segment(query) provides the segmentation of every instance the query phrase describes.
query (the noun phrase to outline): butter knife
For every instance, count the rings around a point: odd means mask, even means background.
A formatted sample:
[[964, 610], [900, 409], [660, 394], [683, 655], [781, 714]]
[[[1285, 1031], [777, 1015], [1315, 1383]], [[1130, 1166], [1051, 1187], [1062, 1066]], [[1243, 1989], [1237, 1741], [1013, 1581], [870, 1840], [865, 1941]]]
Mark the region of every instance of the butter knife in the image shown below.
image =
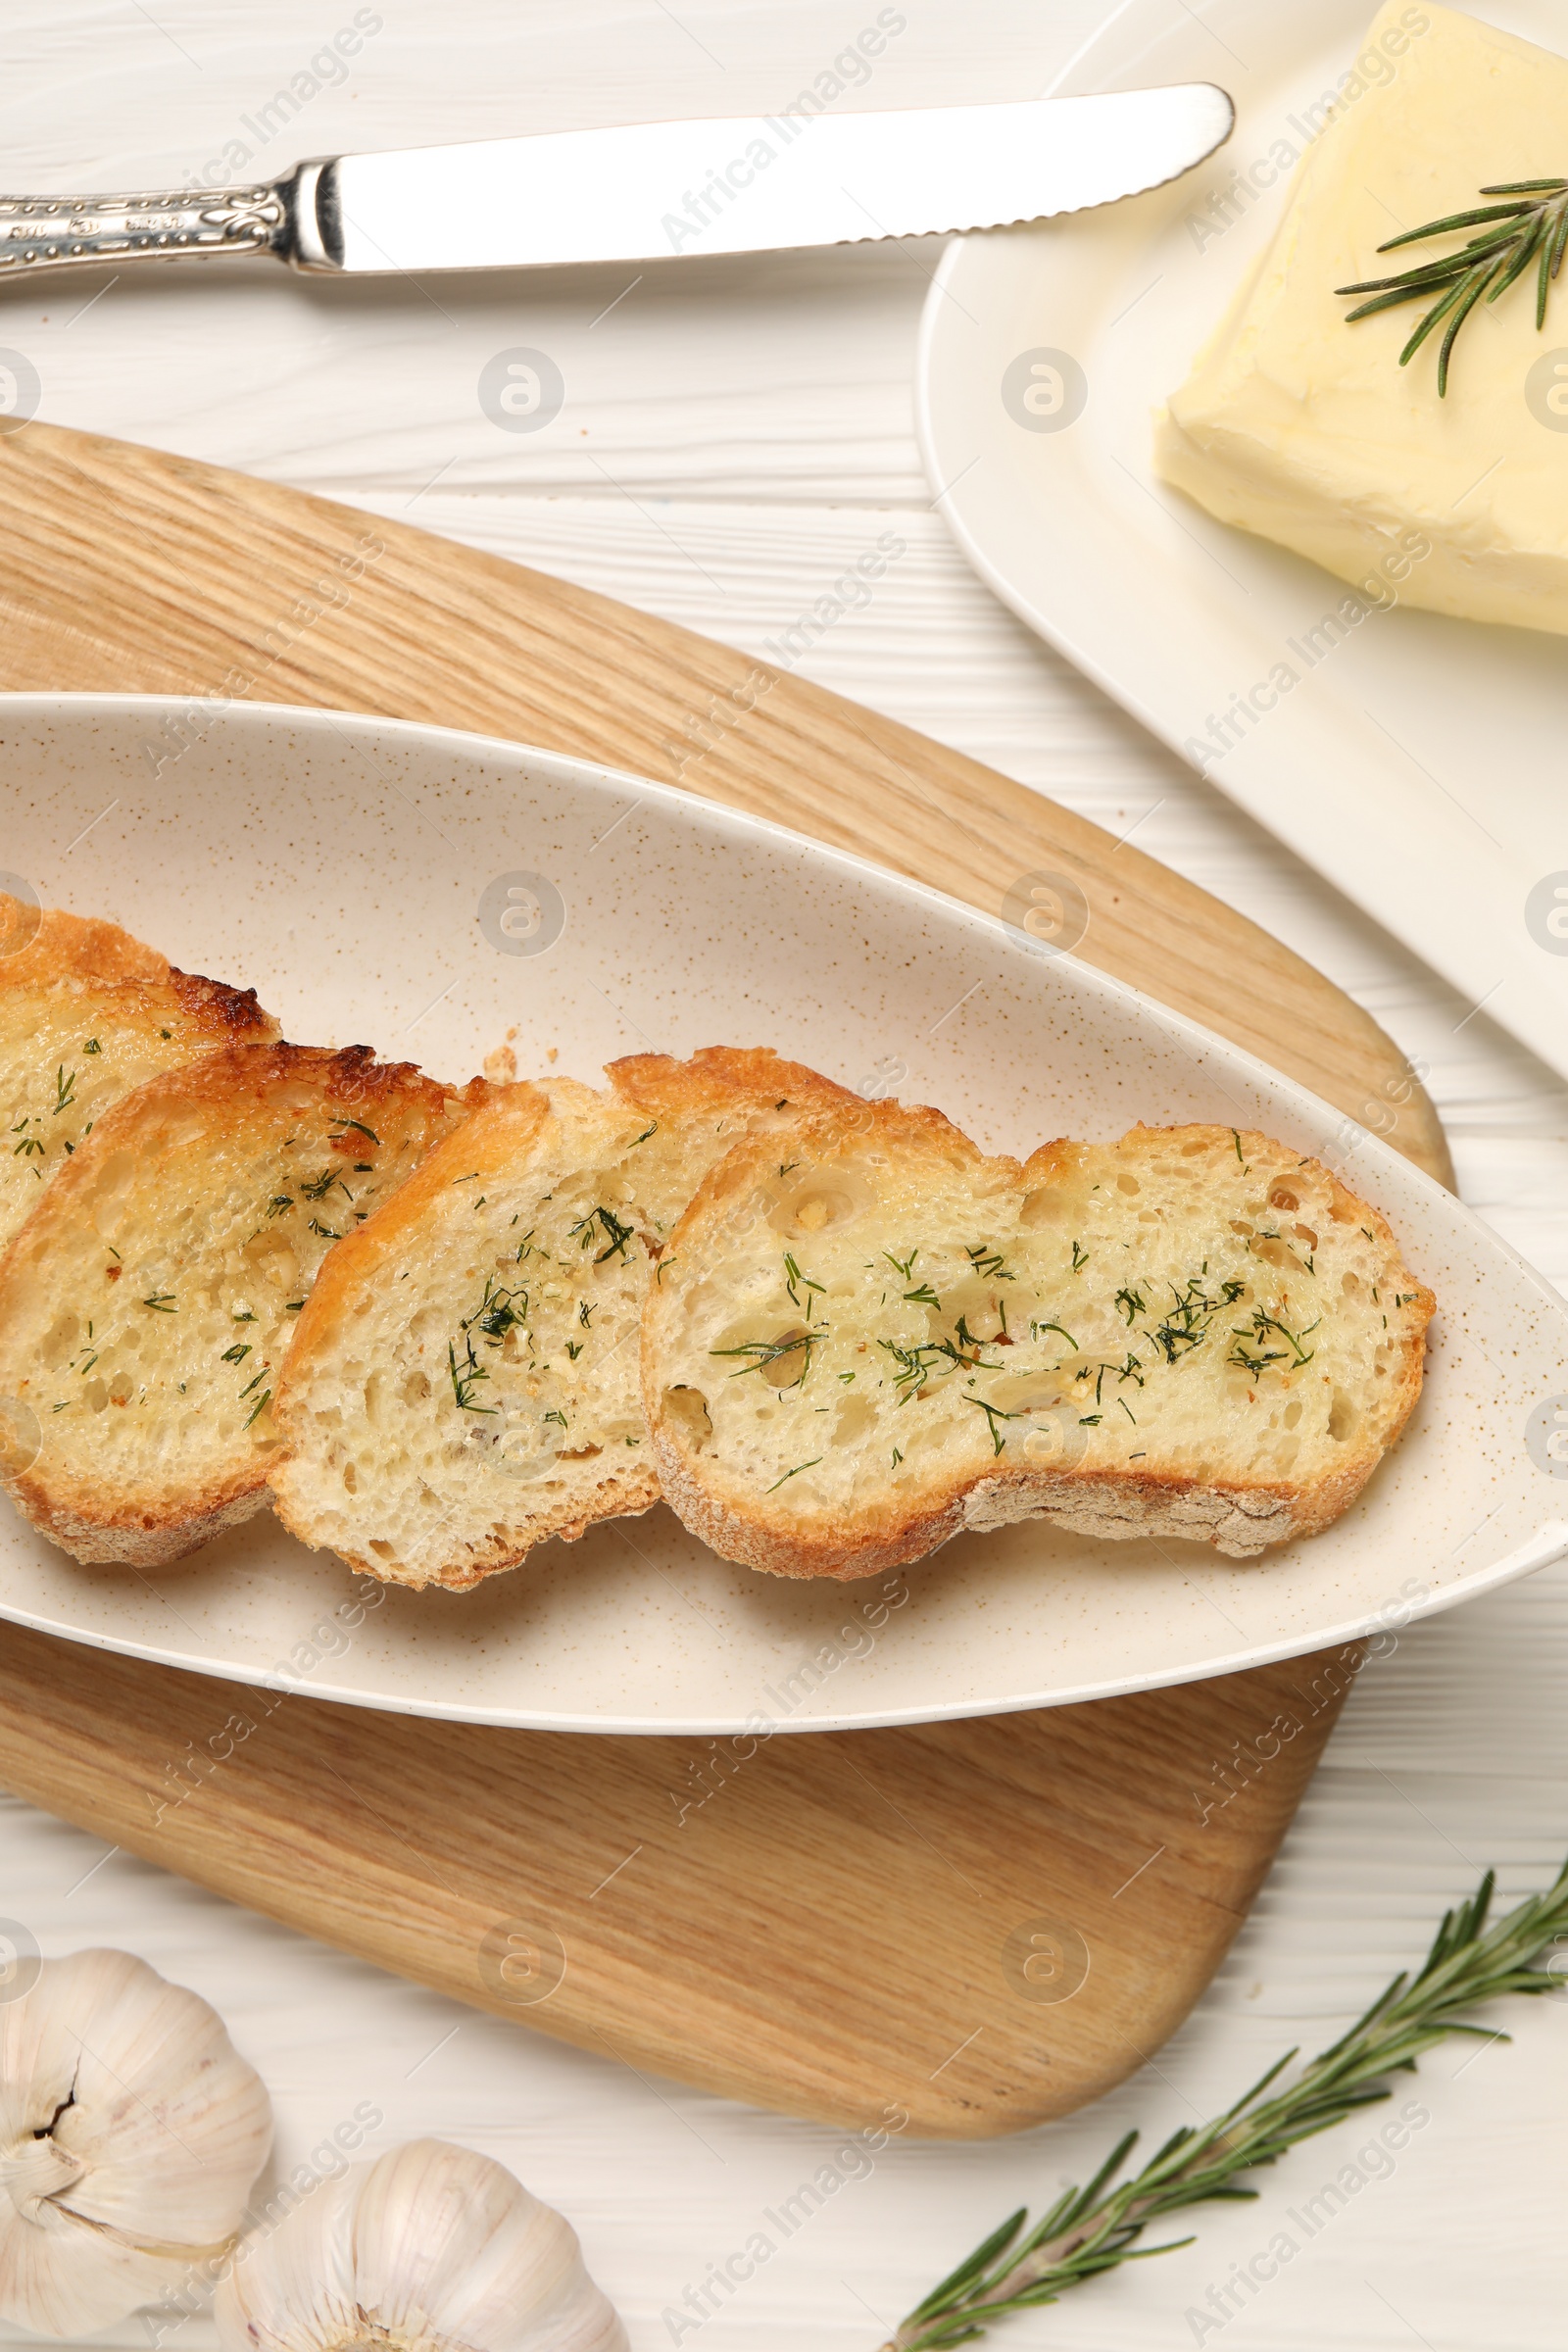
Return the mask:
[[117, 196], [0, 197], [0, 278], [85, 264], [269, 256], [303, 270], [339, 274], [652, 261], [672, 256], [752, 252], [1002, 226], [1092, 208], [1157, 186], [1195, 168], [1230, 136], [1235, 113], [1226, 92], [1210, 84], [1021, 102], [839, 115], [789, 108], [774, 116], [667, 122], [311, 160], [267, 184], [210, 190], [192, 187]]

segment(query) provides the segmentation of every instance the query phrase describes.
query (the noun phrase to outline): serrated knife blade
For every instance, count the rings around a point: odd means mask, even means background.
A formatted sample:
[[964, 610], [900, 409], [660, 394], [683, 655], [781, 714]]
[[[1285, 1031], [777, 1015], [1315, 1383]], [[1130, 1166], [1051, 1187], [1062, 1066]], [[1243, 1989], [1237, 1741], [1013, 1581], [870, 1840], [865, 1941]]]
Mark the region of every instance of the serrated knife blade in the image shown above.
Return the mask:
[[1195, 168], [1230, 136], [1235, 113], [1227, 93], [1206, 83], [1160, 89], [949, 108], [686, 121], [313, 160], [264, 187], [78, 198], [0, 198], [0, 274], [93, 262], [268, 254], [304, 270], [338, 274], [650, 262], [678, 256], [753, 252], [1003, 226], [1097, 207], [1161, 184]]

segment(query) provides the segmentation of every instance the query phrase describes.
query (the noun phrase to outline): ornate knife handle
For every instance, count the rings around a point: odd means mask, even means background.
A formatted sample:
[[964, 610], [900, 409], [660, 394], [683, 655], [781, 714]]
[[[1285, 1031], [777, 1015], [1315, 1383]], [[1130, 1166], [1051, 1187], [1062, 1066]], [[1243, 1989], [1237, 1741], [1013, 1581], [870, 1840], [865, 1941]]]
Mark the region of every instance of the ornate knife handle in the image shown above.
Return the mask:
[[122, 263], [266, 254], [303, 270], [331, 270], [339, 266], [332, 244], [331, 163], [321, 160], [302, 164], [278, 181], [251, 187], [204, 191], [183, 190], [65, 198], [0, 197], [0, 282], [10, 275], [111, 261]]

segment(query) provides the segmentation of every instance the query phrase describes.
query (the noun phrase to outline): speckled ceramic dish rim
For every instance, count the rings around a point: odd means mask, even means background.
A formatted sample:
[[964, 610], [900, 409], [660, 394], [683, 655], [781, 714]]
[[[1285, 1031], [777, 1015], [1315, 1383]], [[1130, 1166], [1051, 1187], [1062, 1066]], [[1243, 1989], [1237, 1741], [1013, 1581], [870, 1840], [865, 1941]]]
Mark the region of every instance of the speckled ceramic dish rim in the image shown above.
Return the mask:
[[[391, 1591], [364, 1608], [346, 1572], [260, 1518], [165, 1579], [79, 1569], [8, 1515], [0, 1516], [0, 1615], [64, 1637], [207, 1673], [391, 1710], [542, 1728], [712, 1735], [932, 1720], [1086, 1699], [1227, 1672], [1397, 1626], [1528, 1572], [1568, 1549], [1560, 1488], [1538, 1457], [1541, 1416], [1568, 1385], [1568, 1306], [1443, 1189], [1327, 1105], [1200, 1028], [1071, 958], [1039, 956], [1002, 923], [857, 858], [638, 778], [486, 739], [413, 724], [244, 705], [184, 729], [184, 752], [157, 765], [187, 707], [151, 698], [0, 696], [0, 776], [7, 867], [30, 876], [45, 901], [117, 915], [182, 964], [257, 988], [295, 1038], [370, 1044], [460, 1079], [514, 1029], [519, 1068], [595, 1076], [605, 1059], [649, 1044], [680, 1053], [713, 1041], [773, 1044], [844, 1079], [937, 1102], [990, 1149], [1025, 1151], [1051, 1134], [1113, 1135], [1140, 1118], [1253, 1124], [1342, 1163], [1347, 1180], [1380, 1202], [1442, 1302], [1427, 1391], [1410, 1432], [1349, 1513], [1324, 1536], [1243, 1566], [1192, 1545], [1093, 1544], [1037, 1524], [957, 1541], [932, 1559], [870, 1586], [788, 1585], [718, 1562], [662, 1510], [549, 1549], [469, 1596]], [[503, 953], [478, 912], [517, 873], [559, 892], [564, 927], [543, 954]]]

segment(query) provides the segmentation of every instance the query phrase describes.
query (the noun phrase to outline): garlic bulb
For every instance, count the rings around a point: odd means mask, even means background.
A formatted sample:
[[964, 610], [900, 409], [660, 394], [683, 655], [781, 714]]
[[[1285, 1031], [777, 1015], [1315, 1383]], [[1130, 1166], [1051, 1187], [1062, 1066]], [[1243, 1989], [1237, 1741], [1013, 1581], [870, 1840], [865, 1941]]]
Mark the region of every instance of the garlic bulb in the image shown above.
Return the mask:
[[220, 2019], [198, 1994], [168, 1983], [146, 1963], [124, 1952], [94, 1950], [44, 1963], [27, 1993], [0, 2008], [0, 2317], [38, 2335], [82, 2335], [117, 2321], [181, 2282], [191, 2263], [219, 2255], [231, 2240], [271, 2142], [270, 2107], [261, 2080], [232, 2047]]
[[361, 2352], [384, 2344], [416, 2352], [627, 2352], [627, 2339], [616, 2312], [587, 2275], [575, 2233], [562, 2216], [533, 2197], [507, 2170], [486, 2156], [437, 2140], [417, 2140], [324, 2181], [272, 2230], [243, 2242], [218, 2291], [214, 2312], [223, 2352]]

